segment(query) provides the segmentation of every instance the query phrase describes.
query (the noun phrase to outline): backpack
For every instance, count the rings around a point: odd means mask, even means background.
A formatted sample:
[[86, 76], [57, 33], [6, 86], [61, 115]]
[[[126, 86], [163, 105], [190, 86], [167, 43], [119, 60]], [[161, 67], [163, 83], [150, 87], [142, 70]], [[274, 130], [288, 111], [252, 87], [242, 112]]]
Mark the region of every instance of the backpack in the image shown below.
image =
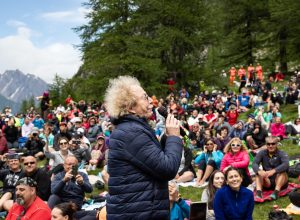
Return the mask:
[[294, 219], [285, 212], [286, 211], [279, 210], [273, 210], [269, 212], [269, 220], [291, 220]]
[[288, 176], [293, 178], [297, 178], [300, 174], [300, 162], [298, 162], [293, 165], [289, 167], [289, 169]]

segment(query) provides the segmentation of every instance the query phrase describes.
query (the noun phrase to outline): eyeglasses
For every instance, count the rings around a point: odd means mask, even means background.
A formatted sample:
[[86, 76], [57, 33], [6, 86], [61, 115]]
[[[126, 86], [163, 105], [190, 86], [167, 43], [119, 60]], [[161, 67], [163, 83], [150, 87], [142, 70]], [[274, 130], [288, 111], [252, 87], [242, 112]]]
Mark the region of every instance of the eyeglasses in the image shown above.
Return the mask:
[[34, 162], [28, 162], [24, 163], [25, 166], [30, 165], [28, 164], [32, 165], [36, 163]]
[[143, 97], [144, 99], [148, 101], [150, 97], [145, 93]]
[[211, 145], [211, 146], [215, 144], [213, 143], [208, 143], [205, 145]]
[[241, 147], [241, 144], [231, 144], [231, 147]]
[[69, 143], [67, 142], [61, 142], [58, 144], [63, 145], [67, 145]]
[[270, 143], [266, 143], [266, 145], [271, 146], [272, 145], [273, 146], [277, 144], [278, 143], [271, 142]]

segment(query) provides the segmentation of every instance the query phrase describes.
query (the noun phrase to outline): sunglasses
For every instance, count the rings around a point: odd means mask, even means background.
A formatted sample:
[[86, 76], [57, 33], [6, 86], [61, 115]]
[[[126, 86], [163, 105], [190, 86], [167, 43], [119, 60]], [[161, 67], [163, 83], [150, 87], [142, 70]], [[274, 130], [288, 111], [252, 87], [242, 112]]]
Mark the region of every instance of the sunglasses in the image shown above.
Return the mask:
[[61, 142], [58, 144], [63, 145], [67, 145], [69, 143], [67, 142]]
[[241, 147], [243, 145], [239, 144], [231, 144], [231, 147]]
[[28, 164], [32, 165], [36, 163], [34, 162], [28, 162], [24, 163], [25, 166], [30, 165]]
[[215, 144], [213, 143], [208, 143], [205, 145], [211, 145], [211, 146]]
[[266, 145], [271, 146], [272, 145], [273, 146], [277, 144], [278, 143], [271, 142], [270, 143], [266, 143]]

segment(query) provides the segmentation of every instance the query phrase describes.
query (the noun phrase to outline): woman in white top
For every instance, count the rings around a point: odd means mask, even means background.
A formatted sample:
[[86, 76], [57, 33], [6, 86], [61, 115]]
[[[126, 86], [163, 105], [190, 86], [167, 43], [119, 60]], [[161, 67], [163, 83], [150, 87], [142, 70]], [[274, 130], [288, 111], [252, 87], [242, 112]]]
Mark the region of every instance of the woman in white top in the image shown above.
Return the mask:
[[215, 217], [213, 209], [213, 204], [214, 198], [216, 191], [222, 187], [225, 183], [225, 178], [224, 174], [220, 171], [219, 170], [215, 170], [211, 175], [209, 179], [208, 186], [203, 190], [201, 198], [201, 202], [206, 202], [207, 204], [207, 212], [206, 219], [209, 220], [214, 220], [215, 218]]
[[47, 142], [44, 148], [44, 152], [46, 157], [53, 160], [52, 161], [51, 170], [57, 166], [64, 163], [65, 158], [70, 155], [74, 155], [69, 151], [69, 140], [65, 137], [61, 137], [58, 141], [59, 147], [59, 151], [54, 151], [50, 152], [49, 149], [48, 143]]

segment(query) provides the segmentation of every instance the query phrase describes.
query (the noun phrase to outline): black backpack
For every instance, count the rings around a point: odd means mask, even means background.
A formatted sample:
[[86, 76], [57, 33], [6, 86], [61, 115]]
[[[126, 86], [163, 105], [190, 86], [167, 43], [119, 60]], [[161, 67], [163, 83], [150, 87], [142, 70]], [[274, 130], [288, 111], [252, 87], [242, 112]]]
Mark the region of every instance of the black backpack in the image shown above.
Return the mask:
[[273, 210], [269, 212], [269, 220], [291, 220], [294, 219], [285, 212], [286, 211], [279, 210]]
[[298, 162], [293, 165], [289, 167], [289, 171], [288, 173], [289, 177], [296, 178], [300, 175], [300, 162]]

